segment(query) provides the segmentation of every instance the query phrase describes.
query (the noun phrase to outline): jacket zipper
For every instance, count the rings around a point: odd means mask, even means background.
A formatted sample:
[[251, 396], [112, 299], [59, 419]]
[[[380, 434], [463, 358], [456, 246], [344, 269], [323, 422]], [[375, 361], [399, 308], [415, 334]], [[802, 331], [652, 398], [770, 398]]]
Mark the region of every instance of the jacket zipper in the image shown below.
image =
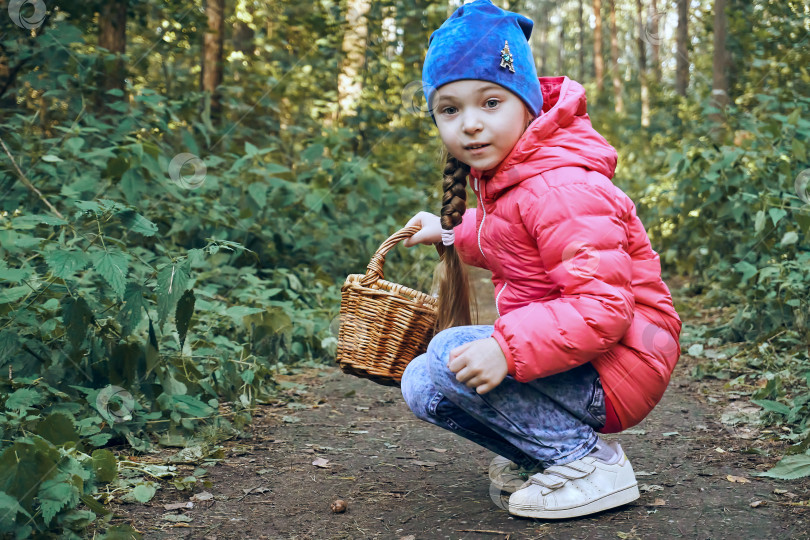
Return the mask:
[[[477, 237], [478, 245], [480, 251], [485, 260], [487, 255], [485, 255], [481, 246], [481, 231], [483, 227], [484, 222], [486, 218], [486, 212], [485, 205], [483, 201], [483, 196], [481, 196], [480, 199], [483, 212], [483, 216], [482, 221], [478, 229]], [[475, 191], [480, 193], [478, 190], [478, 182], [479, 178], [475, 177]]]
[[[486, 260], [486, 255], [485, 255], [481, 246], [481, 233], [486, 216], [486, 209], [485, 205], [483, 201], [483, 196], [481, 196], [480, 199], [483, 212], [484, 216], [483, 216], [481, 224], [478, 229], [477, 240], [478, 238], [478, 246], [482, 255]], [[503, 287], [496, 297], [495, 301], [496, 305], [496, 309], [499, 319], [501, 316], [498, 304], [501, 295], [508, 285], [509, 284], [505, 282]], [[475, 191], [478, 192], [479, 185], [478, 182], [479, 179], [476, 177], [474, 178], [475, 184]]]
[[500, 319], [500, 315], [501, 316], [498, 303], [501, 295], [507, 287], [509, 282], [505, 282], [504, 285], [501, 290], [498, 294], [496, 298], [496, 310]]

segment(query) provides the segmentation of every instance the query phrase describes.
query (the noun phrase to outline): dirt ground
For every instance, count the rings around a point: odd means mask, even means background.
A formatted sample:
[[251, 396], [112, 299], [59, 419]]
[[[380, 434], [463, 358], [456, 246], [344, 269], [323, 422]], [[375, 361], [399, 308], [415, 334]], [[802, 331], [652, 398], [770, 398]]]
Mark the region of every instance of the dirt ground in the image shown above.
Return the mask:
[[[210, 492], [214, 497], [189, 509], [167, 511], [163, 505], [188, 501], [192, 494], [165, 487], [147, 505], [123, 505], [116, 508], [117, 515], [150, 538], [227, 539], [509, 539], [645, 539], [649, 538], [756, 539], [810, 538], [810, 507], [794, 505], [810, 498], [810, 480], [784, 482], [751, 475], [772, 467], [785, 445], [756, 437], [758, 433], [744, 427], [735, 429], [719, 421], [722, 413], [740, 406], [717, 382], [696, 382], [688, 376], [690, 358], [683, 357], [665, 397], [647, 419], [633, 429], [606, 438], [619, 440], [633, 465], [643, 495], [631, 505], [579, 519], [549, 521], [511, 517], [498, 493], [491, 493], [486, 467], [494, 454], [437, 427], [416, 419], [405, 405], [398, 388], [386, 387], [341, 373], [337, 368], [304, 370], [286, 378], [290, 401], [262, 406], [252, 427], [253, 439], [226, 441], [226, 458], [207, 472], [212, 486], [194, 490]], [[344, 513], [333, 513], [329, 505], [341, 498], [349, 507]], [[191, 521], [183, 523], [168, 522], [165, 515], [184, 514]], [[484, 287], [480, 294], [485, 314], [489, 292]]]

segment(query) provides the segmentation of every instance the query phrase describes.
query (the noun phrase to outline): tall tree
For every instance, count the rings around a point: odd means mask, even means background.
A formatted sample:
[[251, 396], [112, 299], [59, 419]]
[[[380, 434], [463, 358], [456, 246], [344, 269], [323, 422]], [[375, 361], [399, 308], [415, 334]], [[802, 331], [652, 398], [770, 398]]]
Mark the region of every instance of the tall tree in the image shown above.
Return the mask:
[[612, 64], [611, 68], [614, 91], [614, 109], [617, 114], [624, 113], [624, 106], [622, 94], [623, 89], [619, 71], [619, 49], [616, 19], [615, 0], [608, 0], [609, 9], [610, 25], [611, 60]]
[[685, 97], [689, 83], [689, 67], [690, 69], [689, 54], [688, 11], [689, 0], [677, 0], [678, 16], [677, 39], [676, 78], [676, 91], [678, 95]]
[[218, 87], [223, 83], [224, 13], [224, 0], [205, 0], [204, 7], [207, 19], [207, 27], [203, 37], [203, 61], [201, 75], [201, 89], [210, 101], [210, 111], [212, 119], [219, 119], [222, 109]]
[[366, 52], [368, 28], [367, 14], [370, 8], [370, 0], [349, 0], [346, 18], [346, 26], [342, 46], [343, 58], [338, 79], [338, 93], [339, 113], [341, 117], [353, 116], [357, 114], [356, 104], [359, 100], [362, 90], [361, 72], [363, 68]]
[[713, 75], [712, 102], [721, 112], [713, 115], [715, 120], [719, 122], [723, 120], [723, 112], [729, 100], [728, 69], [730, 57], [726, 46], [727, 36], [727, 17], [725, 12], [727, 0], [715, 0], [714, 6]]
[[558, 75], [561, 75], [565, 74], [564, 56], [565, 50], [565, 23], [564, 2], [560, 2], [559, 6], [560, 10], [560, 19], [558, 37], [558, 63], [557, 67]]
[[661, 70], [660, 53], [661, 33], [662, 31], [660, 21], [663, 15], [658, 12], [657, 0], [651, 0], [649, 7], [648, 24], [647, 30], [650, 37], [650, 42], [652, 53], [652, 57], [651, 62], [656, 83], [660, 84], [662, 75]]
[[579, 81], [585, 81], [585, 68], [584, 45], [584, 34], [583, 11], [583, 0], [578, 0], [578, 24], [579, 46], [578, 56], [579, 64]]
[[641, 125], [645, 128], [649, 127], [650, 123], [650, 103], [648, 82], [647, 75], [647, 57], [645, 36], [644, 13], [644, 8], [642, 0], [636, 0], [637, 14], [637, 38], [639, 73], [639, 78], [641, 90]]
[[116, 89], [125, 92], [125, 85], [126, 71], [123, 56], [126, 51], [126, 27], [128, 0], [110, 0], [103, 3], [99, 14], [98, 45], [116, 55], [115, 59], [110, 61], [102, 60], [101, 80], [99, 82], [100, 93], [97, 95], [96, 102], [99, 109], [106, 102], [123, 99], [123, 94], [117, 97], [106, 93], [107, 91]]
[[549, 26], [548, 7], [544, 2], [540, 1], [537, 5], [537, 14], [534, 20], [539, 20], [538, 31], [533, 34], [534, 41], [538, 44], [539, 48], [538, 63], [538, 72], [541, 76], [547, 74], [546, 72], [550, 70], [549, 66], [552, 64], [547, 59], [548, 49], [548, 38]]
[[593, 9], [595, 18], [594, 41], [594, 65], [598, 96], [601, 96], [604, 90], [604, 62], [602, 48], [602, 27], [601, 0], [593, 0]]

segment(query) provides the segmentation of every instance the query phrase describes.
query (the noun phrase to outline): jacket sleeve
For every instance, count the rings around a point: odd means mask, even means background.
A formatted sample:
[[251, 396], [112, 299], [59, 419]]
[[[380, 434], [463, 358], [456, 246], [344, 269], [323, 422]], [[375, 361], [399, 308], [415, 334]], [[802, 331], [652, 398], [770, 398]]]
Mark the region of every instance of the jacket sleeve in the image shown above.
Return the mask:
[[478, 245], [477, 237], [476, 216], [477, 208], [473, 207], [466, 210], [463, 216], [462, 221], [454, 230], [455, 241], [454, 246], [462, 261], [466, 264], [476, 266], [482, 268], [486, 268], [486, 264], [480, 251]]
[[631, 287], [632, 261], [627, 251], [628, 239], [623, 206], [606, 187], [581, 183], [554, 187], [541, 197], [531, 194], [518, 203], [520, 215], [527, 230], [536, 240], [540, 258], [552, 284], [552, 293], [560, 295], [550, 300], [541, 299], [507, 313], [495, 321], [494, 336], [506, 356], [509, 372], [521, 383], [563, 372], [590, 361], [608, 350], [622, 338], [632, 322], [634, 307], [634, 298]]

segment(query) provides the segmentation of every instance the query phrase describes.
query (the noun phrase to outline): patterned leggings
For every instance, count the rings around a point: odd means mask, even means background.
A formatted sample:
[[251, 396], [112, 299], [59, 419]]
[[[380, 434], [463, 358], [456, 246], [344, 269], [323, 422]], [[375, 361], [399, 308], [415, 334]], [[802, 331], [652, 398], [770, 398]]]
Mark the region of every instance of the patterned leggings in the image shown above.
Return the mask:
[[524, 467], [547, 467], [571, 462], [588, 454], [597, 442], [596, 430], [605, 425], [604, 391], [597, 372], [589, 362], [565, 372], [526, 383], [519, 382], [509, 375], [494, 389], [483, 395], [459, 382], [447, 366], [450, 351], [467, 342], [492, 337], [493, 325], [476, 325], [449, 328], [437, 334], [430, 342], [426, 353], [417, 357], [407, 367], [401, 380], [401, 390], [406, 403], [418, 418], [454, 432]]

